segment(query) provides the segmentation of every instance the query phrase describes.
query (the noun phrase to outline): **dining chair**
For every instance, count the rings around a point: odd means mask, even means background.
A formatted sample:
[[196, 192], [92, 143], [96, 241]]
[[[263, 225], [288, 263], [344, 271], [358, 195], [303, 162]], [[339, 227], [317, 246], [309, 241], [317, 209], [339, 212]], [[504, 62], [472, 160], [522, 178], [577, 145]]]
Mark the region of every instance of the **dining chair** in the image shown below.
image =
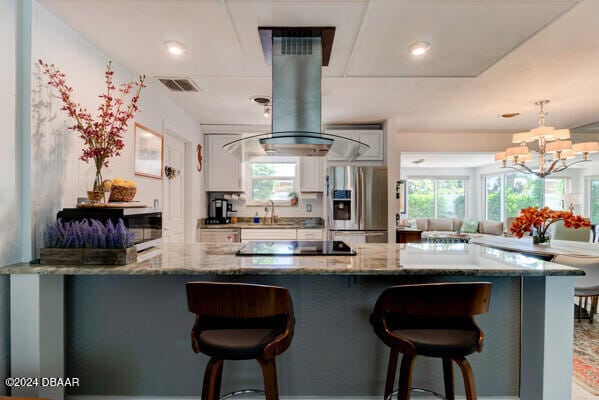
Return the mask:
[[579, 268], [585, 272], [585, 276], [576, 277], [575, 286], [575, 296], [579, 298], [578, 319], [580, 323], [584, 298], [584, 308], [587, 309], [589, 298], [591, 302], [589, 313], [589, 322], [593, 323], [595, 313], [596, 315], [599, 296], [599, 257], [587, 256], [561, 255], [556, 255], [552, 261], [556, 263]]
[[588, 228], [578, 228], [580, 229], [566, 228], [564, 225], [563, 221], [557, 221], [553, 226], [553, 232], [552, 239], [557, 240], [561, 240], [583, 242], [589, 243], [591, 240], [591, 230]]

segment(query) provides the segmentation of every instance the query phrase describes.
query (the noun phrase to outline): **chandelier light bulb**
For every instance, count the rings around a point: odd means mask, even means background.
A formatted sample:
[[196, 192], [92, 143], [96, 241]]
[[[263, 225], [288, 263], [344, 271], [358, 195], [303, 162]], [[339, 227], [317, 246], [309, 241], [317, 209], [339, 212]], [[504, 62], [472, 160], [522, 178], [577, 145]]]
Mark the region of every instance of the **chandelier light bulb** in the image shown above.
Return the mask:
[[[510, 168], [522, 173], [532, 174], [542, 178], [554, 173], [562, 171], [574, 164], [590, 160], [588, 155], [599, 151], [599, 142], [572, 143], [570, 129], [558, 129], [545, 125], [545, 118], [548, 114], [543, 108], [550, 100], [542, 100], [534, 103], [540, 107], [537, 122], [537, 126], [529, 131], [517, 133], [513, 135], [512, 143], [520, 146], [510, 147], [504, 151], [495, 155], [495, 161], [502, 161], [502, 168]], [[525, 163], [534, 159], [528, 151], [527, 144], [537, 141], [538, 146], [538, 168], [530, 168]], [[582, 159], [574, 160], [569, 163], [569, 159], [575, 159], [577, 155], [581, 155]], [[506, 164], [508, 160], [512, 162], [511, 166]]]

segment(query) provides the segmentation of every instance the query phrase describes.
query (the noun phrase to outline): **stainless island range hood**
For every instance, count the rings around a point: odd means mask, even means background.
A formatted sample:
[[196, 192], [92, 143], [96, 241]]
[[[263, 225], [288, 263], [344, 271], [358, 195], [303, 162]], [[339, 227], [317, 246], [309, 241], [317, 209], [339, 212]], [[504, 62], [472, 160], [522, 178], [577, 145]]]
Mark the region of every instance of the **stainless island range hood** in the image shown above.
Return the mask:
[[339, 147], [350, 147], [343, 152], [354, 158], [368, 150], [369, 146], [356, 140], [321, 132], [321, 67], [327, 65], [330, 57], [335, 27], [259, 27], [259, 33], [266, 61], [272, 64], [272, 132], [241, 139], [224, 145], [226, 150], [240, 154], [247, 153], [283, 156], [325, 156], [334, 143], [339, 143]]

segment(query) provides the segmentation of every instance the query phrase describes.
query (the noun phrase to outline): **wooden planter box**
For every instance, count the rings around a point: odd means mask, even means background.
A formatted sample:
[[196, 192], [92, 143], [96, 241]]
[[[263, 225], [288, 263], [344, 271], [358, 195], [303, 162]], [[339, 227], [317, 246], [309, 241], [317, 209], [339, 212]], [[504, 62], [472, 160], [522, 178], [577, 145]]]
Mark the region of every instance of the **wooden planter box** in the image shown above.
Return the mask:
[[54, 248], [42, 248], [40, 251], [40, 263], [43, 264], [56, 265], [60, 264], [69, 265], [83, 265], [83, 249], [76, 249]]
[[50, 265], [125, 265], [137, 261], [137, 251], [135, 247], [130, 247], [126, 249], [73, 249], [51, 248], [42, 248], [40, 251], [40, 263]]

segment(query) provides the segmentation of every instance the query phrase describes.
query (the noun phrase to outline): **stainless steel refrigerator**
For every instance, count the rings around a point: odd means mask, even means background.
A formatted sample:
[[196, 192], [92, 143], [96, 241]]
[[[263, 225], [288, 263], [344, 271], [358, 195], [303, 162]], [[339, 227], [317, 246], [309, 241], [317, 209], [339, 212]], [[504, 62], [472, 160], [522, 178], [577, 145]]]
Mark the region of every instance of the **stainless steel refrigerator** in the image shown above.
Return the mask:
[[328, 215], [329, 240], [340, 240], [352, 243], [382, 243], [387, 242], [388, 213], [387, 206], [387, 167], [338, 166], [329, 168], [327, 177]]

